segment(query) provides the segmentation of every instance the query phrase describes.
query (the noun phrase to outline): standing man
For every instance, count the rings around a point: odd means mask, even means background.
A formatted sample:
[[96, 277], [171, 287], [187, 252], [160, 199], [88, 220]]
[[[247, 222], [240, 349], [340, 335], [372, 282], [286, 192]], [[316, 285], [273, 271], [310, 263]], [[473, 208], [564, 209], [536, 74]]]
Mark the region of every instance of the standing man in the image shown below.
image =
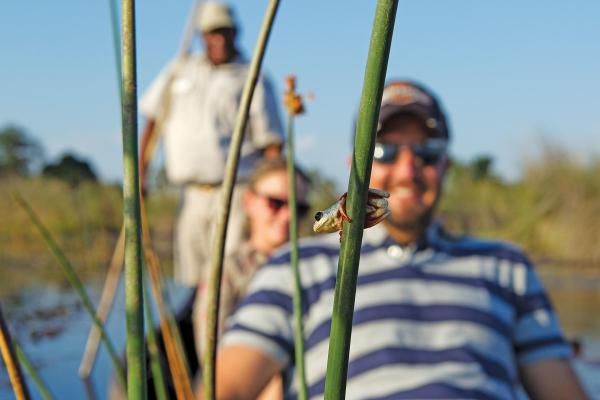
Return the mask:
[[[394, 81], [385, 86], [380, 112], [370, 186], [390, 192], [388, 207], [392, 214], [382, 223], [364, 232], [355, 303], [346, 395], [348, 399], [449, 399], [504, 399], [525, 398], [525, 391], [532, 399], [581, 399], [585, 396], [569, 363], [570, 349], [563, 337], [557, 319], [533, 265], [520, 250], [508, 244], [449, 235], [433, 218], [449, 163], [447, 148], [450, 133], [442, 108], [432, 93], [421, 85], [408, 81]], [[293, 345], [292, 276], [288, 252], [277, 255], [255, 275], [248, 294], [230, 320], [229, 329], [222, 340], [217, 362], [217, 394], [219, 399], [252, 399], [274, 374], [282, 370], [287, 377], [286, 396], [296, 393]], [[303, 294], [307, 382], [311, 399], [323, 397], [336, 274], [339, 256], [338, 234], [306, 240], [299, 249]]]
[[[149, 142], [158, 134], [156, 126], [163, 132], [167, 176], [169, 181], [182, 187], [183, 202], [178, 215], [175, 237], [175, 279], [179, 282], [194, 287], [204, 275], [204, 271], [210, 263], [212, 239], [216, 216], [221, 208], [221, 186], [229, 148], [241, 97], [248, 71], [248, 65], [236, 46], [237, 25], [230, 7], [224, 4], [209, 2], [200, 7], [196, 23], [201, 32], [205, 53], [176, 59], [156, 78], [141, 100], [140, 110], [147, 119], [141, 142], [141, 154], [145, 154]], [[242, 200], [243, 189], [258, 160], [263, 157], [275, 157], [280, 154], [283, 141], [282, 126], [272, 88], [266, 78], [260, 78], [254, 92], [245, 140], [242, 145], [236, 184], [231, 205], [226, 249], [227, 253], [236, 248], [242, 240], [244, 219]], [[145, 183], [147, 164], [142, 161], [141, 171], [142, 187]]]

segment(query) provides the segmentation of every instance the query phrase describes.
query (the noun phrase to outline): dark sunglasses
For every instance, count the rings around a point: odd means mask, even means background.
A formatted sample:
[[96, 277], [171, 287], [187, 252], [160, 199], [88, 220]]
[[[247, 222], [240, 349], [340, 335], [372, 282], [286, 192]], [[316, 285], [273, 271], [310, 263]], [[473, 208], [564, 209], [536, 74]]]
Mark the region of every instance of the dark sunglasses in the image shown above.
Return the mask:
[[384, 164], [390, 164], [395, 162], [398, 153], [401, 147], [405, 146], [409, 147], [413, 154], [422, 161], [424, 165], [436, 165], [442, 157], [447, 153], [447, 140], [435, 138], [431, 138], [424, 141], [425, 142], [411, 144], [389, 143], [376, 142], [374, 152], [374, 161]]
[[[269, 207], [274, 213], [278, 211], [285, 206], [288, 206], [288, 200], [275, 198], [270, 196], [254, 192], [258, 196], [266, 199]], [[308, 204], [301, 203], [297, 203], [297, 212], [298, 216], [302, 218], [308, 214], [310, 207]]]

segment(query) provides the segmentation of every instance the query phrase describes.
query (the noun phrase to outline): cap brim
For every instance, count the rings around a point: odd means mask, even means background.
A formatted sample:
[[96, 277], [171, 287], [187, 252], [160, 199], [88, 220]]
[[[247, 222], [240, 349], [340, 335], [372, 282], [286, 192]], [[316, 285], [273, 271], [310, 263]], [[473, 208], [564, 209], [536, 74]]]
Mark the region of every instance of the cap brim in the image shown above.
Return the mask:
[[401, 114], [406, 114], [413, 115], [422, 120], [427, 128], [438, 135], [444, 137], [448, 137], [444, 130], [439, 127], [431, 127], [429, 121], [433, 121], [436, 125], [438, 122], [436, 117], [429, 112], [428, 108], [412, 103], [414, 104], [400, 105], [388, 104], [381, 107], [379, 115], [377, 132], [379, 132], [386, 121], [393, 116]]

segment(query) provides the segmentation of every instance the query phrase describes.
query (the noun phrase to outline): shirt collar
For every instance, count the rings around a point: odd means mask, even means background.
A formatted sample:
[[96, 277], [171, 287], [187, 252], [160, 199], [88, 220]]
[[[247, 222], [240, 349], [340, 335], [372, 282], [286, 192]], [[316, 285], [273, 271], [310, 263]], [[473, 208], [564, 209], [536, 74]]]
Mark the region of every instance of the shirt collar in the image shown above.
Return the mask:
[[205, 53], [199, 54], [199, 58], [202, 63], [214, 68], [222, 69], [226, 69], [239, 66], [240, 65], [245, 65], [248, 63], [246, 58], [240, 51], [230, 62], [216, 66], [211, 63]]
[[419, 252], [435, 246], [441, 239], [441, 233], [443, 229], [441, 221], [437, 220], [429, 225], [424, 234], [418, 241], [407, 245], [401, 245], [389, 235], [384, 225], [380, 224], [366, 230], [365, 229], [364, 242], [374, 246], [378, 246], [386, 248], [393, 246], [396, 248], [409, 249], [413, 252]]

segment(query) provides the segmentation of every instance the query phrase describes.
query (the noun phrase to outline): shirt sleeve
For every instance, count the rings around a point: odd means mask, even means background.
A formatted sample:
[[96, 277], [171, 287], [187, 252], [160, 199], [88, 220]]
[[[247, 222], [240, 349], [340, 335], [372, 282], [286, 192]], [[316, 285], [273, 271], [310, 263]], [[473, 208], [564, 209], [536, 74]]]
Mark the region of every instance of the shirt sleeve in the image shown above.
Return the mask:
[[282, 144], [284, 140], [283, 130], [276, 99], [271, 82], [265, 77], [261, 77], [256, 86], [250, 110], [251, 115], [250, 124], [251, 139], [255, 147], [262, 149], [273, 144]]
[[565, 340], [561, 331], [557, 315], [554, 311], [546, 292], [533, 266], [529, 264], [524, 272], [525, 276], [523, 293], [516, 293], [516, 325], [514, 331], [514, 342], [517, 361], [520, 366], [546, 359], [562, 359], [571, 357], [571, 348]]
[[291, 275], [289, 266], [281, 265], [274, 266], [266, 265], [257, 272], [253, 279], [247, 296], [241, 302], [232, 317], [228, 320], [225, 333], [220, 346], [242, 345], [254, 348], [271, 357], [285, 367], [293, 360], [292, 295]]
[[172, 61], [166, 66], [152, 82], [141, 98], [139, 104], [139, 109], [141, 114], [148, 119], [156, 119], [162, 105], [163, 98], [163, 94], [166, 89], [170, 77], [175, 67], [175, 61]]

